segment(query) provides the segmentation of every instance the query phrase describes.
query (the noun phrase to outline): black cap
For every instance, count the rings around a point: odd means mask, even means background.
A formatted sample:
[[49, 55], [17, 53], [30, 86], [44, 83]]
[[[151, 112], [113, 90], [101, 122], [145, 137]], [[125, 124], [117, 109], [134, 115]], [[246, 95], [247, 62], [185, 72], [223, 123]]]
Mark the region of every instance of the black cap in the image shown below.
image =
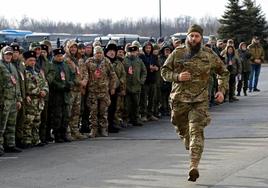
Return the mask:
[[0, 45], [0, 50], [7, 45], [5, 42], [1, 42]]
[[163, 37], [159, 37], [157, 40], [158, 45], [159, 44], [164, 42], [164, 38]]
[[65, 51], [61, 48], [57, 48], [53, 50], [53, 55], [55, 56], [60, 54], [63, 55], [65, 54]]
[[256, 35], [253, 37], [255, 40], [260, 40], [260, 37]]
[[129, 46], [128, 48], [128, 52], [131, 52], [138, 51], [138, 47], [136, 46]]
[[84, 43], [78, 43], [78, 49], [80, 49], [85, 48], [85, 47]]
[[13, 43], [15, 42], [11, 43], [11, 45], [10, 45], [13, 49], [13, 51], [19, 51], [20, 53], [20, 47], [18, 43]]
[[124, 46], [120, 45], [121, 46], [117, 46], [117, 50], [121, 50], [125, 51], [125, 50]]
[[26, 61], [28, 58], [36, 58], [36, 52], [34, 51], [27, 51], [23, 53], [23, 56]]
[[105, 51], [105, 55], [109, 50], [112, 50], [116, 52], [117, 50], [117, 45], [115, 43], [111, 43], [109, 42], [106, 46], [104, 50]]
[[44, 44], [41, 44], [41, 50], [45, 50], [48, 54], [48, 46]]

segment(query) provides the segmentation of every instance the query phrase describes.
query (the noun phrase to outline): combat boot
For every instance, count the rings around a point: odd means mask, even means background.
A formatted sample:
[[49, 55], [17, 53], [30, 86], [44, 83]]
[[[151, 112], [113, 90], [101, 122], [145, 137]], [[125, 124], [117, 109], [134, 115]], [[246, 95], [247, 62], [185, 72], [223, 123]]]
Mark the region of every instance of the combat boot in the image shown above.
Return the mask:
[[148, 121], [156, 121], [160, 120], [156, 117], [152, 115], [153, 116], [149, 116], [148, 119]]
[[4, 155], [5, 153], [3, 149], [1, 147], [0, 149], [0, 157]]
[[189, 173], [188, 180], [189, 181], [195, 182], [196, 180], [196, 179], [200, 178], [199, 177], [198, 162], [194, 161], [191, 161]]
[[63, 138], [64, 142], [72, 142], [74, 140], [72, 136], [70, 134], [66, 134]]
[[247, 96], [247, 90], [245, 89], [242, 91], [244, 92], [244, 96]]
[[89, 138], [95, 138], [97, 133], [97, 129], [91, 129], [90, 133], [89, 134]]
[[107, 128], [102, 128], [101, 131], [101, 136], [104, 137], [108, 137], [108, 133]]
[[141, 121], [143, 122], [147, 122], [148, 121], [147, 117], [143, 116], [142, 118], [141, 116]]
[[75, 134], [72, 136], [74, 140], [83, 140], [87, 139], [87, 136], [85, 135], [83, 135], [79, 133]]
[[22, 152], [22, 150], [16, 147], [8, 147], [4, 148], [4, 151], [7, 153], [18, 153]]

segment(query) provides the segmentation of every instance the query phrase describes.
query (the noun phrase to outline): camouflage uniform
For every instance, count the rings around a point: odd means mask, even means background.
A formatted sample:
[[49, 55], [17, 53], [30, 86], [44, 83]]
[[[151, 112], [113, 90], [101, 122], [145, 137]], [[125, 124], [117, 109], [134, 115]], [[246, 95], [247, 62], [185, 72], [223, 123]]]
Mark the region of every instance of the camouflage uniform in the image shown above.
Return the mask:
[[44, 100], [45, 99], [40, 96], [40, 91], [45, 91], [47, 96], [48, 95], [48, 90], [49, 92], [48, 85], [44, 77], [41, 73], [37, 73], [33, 68], [34, 67], [27, 66], [25, 72], [25, 77], [26, 97], [28, 97], [32, 100], [30, 102], [26, 102], [25, 109], [25, 116], [26, 114], [24, 125], [24, 130], [22, 143], [26, 145], [33, 144], [31, 145], [36, 145], [40, 143], [39, 131], [39, 127], [41, 123], [41, 113], [44, 109], [45, 104]]
[[[39, 129], [40, 138], [43, 143], [50, 137], [50, 133], [51, 129], [49, 120], [48, 119], [48, 111], [51, 109], [48, 109], [49, 95], [47, 95], [44, 99], [44, 104], [45, 102], [44, 108], [41, 114], [41, 123]], [[53, 78], [55, 74], [55, 72], [52, 68], [52, 63], [46, 58], [42, 56], [42, 57], [39, 58], [38, 62], [42, 62], [42, 64], [39, 64], [39, 68], [35, 67], [35, 71], [36, 69], [37, 73], [41, 73], [41, 74], [46, 80], [48, 84], [49, 85], [52, 81]], [[43, 60], [40, 60], [41, 59]]]
[[78, 59], [75, 55], [73, 55], [69, 52], [69, 48], [74, 45], [78, 44], [74, 41], [70, 41], [67, 45], [67, 49], [65, 56], [66, 62], [69, 66], [72, 71], [75, 75], [74, 80], [73, 79], [74, 84], [71, 88], [71, 91], [70, 96], [71, 94], [70, 103], [70, 110], [71, 114], [69, 124], [70, 133], [73, 139], [82, 139], [84, 138], [79, 131], [80, 114], [81, 106], [81, 86], [80, 82], [83, 80], [88, 80], [88, 74], [86, 70], [86, 66], [82, 58]]
[[124, 101], [126, 89], [126, 73], [124, 68], [124, 64], [123, 60], [121, 61], [118, 59], [112, 64], [116, 74], [119, 80], [119, 86], [117, 89], [117, 100], [115, 116], [115, 123], [118, 124], [122, 123], [122, 114], [124, 110]]
[[[170, 95], [172, 112], [171, 117], [171, 121], [175, 128], [178, 135], [185, 140], [186, 149], [190, 148], [190, 156], [191, 160], [190, 167], [197, 167], [201, 158], [204, 146], [204, 133], [203, 129], [207, 126], [210, 121], [210, 118], [208, 112], [208, 89], [210, 74], [212, 70], [220, 76], [218, 76], [219, 86], [219, 91], [224, 92], [228, 86], [228, 79], [229, 73], [220, 59], [208, 48], [202, 47], [199, 52], [192, 57], [188, 56], [189, 52], [188, 48], [184, 47], [177, 47], [169, 56], [161, 69], [161, 74], [164, 80], [172, 82], [172, 90]], [[179, 73], [186, 71], [191, 72], [191, 81], [178, 81]]]
[[110, 99], [109, 90], [115, 90], [116, 86], [116, 75], [112, 66], [108, 58], [104, 57], [101, 61], [97, 60], [93, 57], [88, 59], [86, 63], [87, 69], [89, 74], [88, 87], [88, 91], [89, 93], [87, 101], [88, 105], [90, 108], [90, 114], [91, 132], [92, 137], [95, 137], [99, 126], [103, 132], [107, 132], [108, 124], [107, 118], [108, 108], [110, 104]]
[[16, 123], [16, 143], [19, 144], [20, 144], [21, 141], [23, 136], [23, 129], [25, 117], [25, 81], [25, 66], [24, 66], [22, 61], [18, 60], [19, 61], [13, 61], [12, 63], [16, 68], [19, 80], [18, 85], [19, 83], [21, 93], [22, 101], [21, 105], [21, 109], [18, 111]]
[[[51, 59], [50, 55], [51, 44], [48, 40], [44, 40], [41, 44], [37, 42], [32, 42], [29, 48], [29, 49], [35, 52], [37, 48], [44, 49], [46, 49], [48, 54], [47, 53], [48, 57], [46, 57], [41, 54], [40, 55], [36, 57], [36, 63], [34, 68], [37, 73], [40, 73], [43, 78], [50, 84], [52, 79], [53, 79], [55, 73], [53, 71], [51, 67], [52, 65], [49, 59]], [[39, 131], [40, 137], [42, 143], [46, 143], [50, 138], [50, 130], [51, 132], [50, 123], [48, 117], [48, 107], [49, 95], [47, 95], [44, 99], [44, 109], [42, 110], [41, 117], [41, 123], [39, 127]]]
[[3, 58], [4, 55], [3, 52], [6, 47], [1, 51], [0, 64], [0, 118], [0, 150], [3, 150], [3, 145], [6, 147], [15, 147], [15, 131], [17, 112], [16, 107], [16, 103], [18, 102], [22, 102], [21, 94], [18, 82], [19, 78], [15, 67], [10, 63], [6, 63]]

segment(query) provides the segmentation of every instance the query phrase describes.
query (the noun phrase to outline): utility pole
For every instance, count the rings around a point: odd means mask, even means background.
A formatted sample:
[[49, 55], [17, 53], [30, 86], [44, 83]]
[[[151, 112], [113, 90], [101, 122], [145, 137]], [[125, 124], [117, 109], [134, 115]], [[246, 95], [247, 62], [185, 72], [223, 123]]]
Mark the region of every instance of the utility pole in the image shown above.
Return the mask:
[[159, 37], [162, 37], [162, 24], [161, 21], [162, 23], [161, 18], [161, 0], [159, 0]]

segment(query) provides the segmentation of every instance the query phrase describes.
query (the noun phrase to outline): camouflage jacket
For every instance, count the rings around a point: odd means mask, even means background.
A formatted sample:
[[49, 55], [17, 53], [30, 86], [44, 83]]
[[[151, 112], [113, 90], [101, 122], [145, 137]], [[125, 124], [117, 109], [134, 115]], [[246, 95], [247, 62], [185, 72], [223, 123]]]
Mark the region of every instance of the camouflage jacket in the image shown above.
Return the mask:
[[124, 63], [126, 73], [127, 73], [127, 84], [126, 88], [127, 92], [134, 93], [139, 93], [141, 90], [141, 85], [143, 85], [146, 79], [147, 75], [147, 71], [145, 66], [142, 60], [138, 57], [132, 58], [128, 56], [126, 56], [124, 60], [125, 64]]
[[[229, 73], [225, 66], [216, 54], [212, 52], [212, 50], [208, 48], [202, 47], [199, 52], [192, 57], [187, 56], [189, 53], [186, 47], [177, 47], [169, 56], [161, 69], [161, 75], [165, 81], [169, 81], [172, 82], [172, 90], [170, 96], [173, 101], [187, 102], [190, 103], [206, 101], [208, 100], [208, 89], [210, 77], [210, 72], [213, 71], [218, 75], [218, 90], [224, 93], [228, 86]], [[180, 73], [186, 71], [191, 72], [191, 81], [178, 81], [178, 77]]]
[[9, 100], [14, 100], [14, 99], [18, 102], [22, 102], [22, 100], [19, 83], [19, 78], [16, 69], [13, 65], [12, 63], [7, 63], [0, 60], [0, 105], [2, 105], [3, 104]]
[[86, 61], [86, 65], [89, 78], [87, 87], [90, 94], [93, 93], [101, 93], [108, 94], [109, 92], [109, 88], [110, 90], [114, 90], [116, 89], [116, 85], [117, 77], [112, 65], [109, 59], [105, 57], [99, 62], [93, 57], [94, 58], [90, 58]]
[[127, 90], [126, 89], [126, 74], [125, 69], [123, 63], [122, 61], [121, 63], [121, 61], [117, 59], [113, 64], [112, 62], [113, 67], [118, 79], [119, 83], [118, 85], [120, 86], [117, 87], [119, 92]]
[[17, 60], [19, 61], [13, 61], [12, 63], [14, 66], [16, 68], [19, 80], [19, 84], [21, 93], [21, 96], [24, 101], [25, 97], [25, 67], [23, 63], [24, 62]]
[[45, 91], [47, 97], [49, 90], [47, 82], [41, 73], [37, 73], [32, 67], [26, 66], [25, 73], [25, 85], [26, 91], [25, 89], [26, 97], [31, 97], [31, 101], [30, 103], [26, 103], [27, 105], [25, 106], [36, 108], [37, 106], [39, 110], [43, 110], [44, 106], [44, 98], [41, 97], [40, 94], [41, 91]]
[[83, 79], [84, 80], [88, 81], [88, 74], [86, 66], [84, 60], [81, 58], [79, 59], [67, 53], [66, 55], [65, 53], [65, 61], [68, 65], [71, 70], [74, 74], [73, 80], [74, 84], [71, 89], [72, 91], [76, 91], [77, 92], [82, 91], [82, 88], [80, 83]]

